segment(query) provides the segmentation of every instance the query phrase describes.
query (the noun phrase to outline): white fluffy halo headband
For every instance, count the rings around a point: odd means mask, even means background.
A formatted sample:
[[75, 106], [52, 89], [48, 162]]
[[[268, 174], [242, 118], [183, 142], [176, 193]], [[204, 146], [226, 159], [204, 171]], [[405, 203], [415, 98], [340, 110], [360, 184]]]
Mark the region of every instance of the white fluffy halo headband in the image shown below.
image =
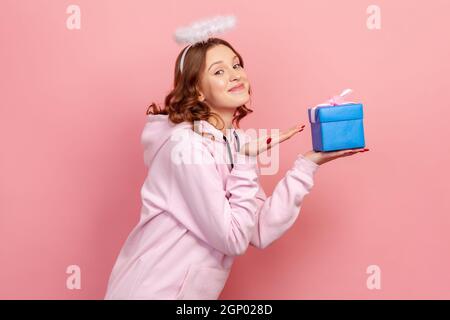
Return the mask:
[[182, 72], [185, 58], [187, 52], [190, 47], [199, 42], [206, 42], [208, 38], [216, 34], [221, 33], [233, 28], [236, 23], [236, 17], [232, 15], [227, 16], [215, 16], [215, 17], [194, 22], [190, 26], [178, 28], [175, 32], [175, 41], [180, 44], [189, 44], [184, 50], [181, 57], [180, 64], [180, 72]]

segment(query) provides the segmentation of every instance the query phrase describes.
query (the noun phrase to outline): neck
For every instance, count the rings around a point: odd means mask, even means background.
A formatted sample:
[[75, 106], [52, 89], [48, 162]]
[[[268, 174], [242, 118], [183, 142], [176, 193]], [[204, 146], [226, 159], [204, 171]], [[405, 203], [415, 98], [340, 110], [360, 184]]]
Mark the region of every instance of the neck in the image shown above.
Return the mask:
[[[225, 127], [221, 130], [223, 134], [226, 134], [226, 130], [229, 129], [233, 128], [232, 122], [235, 109], [225, 108], [227, 109], [218, 110], [214, 110], [214, 112], [218, 114], [221, 118], [223, 121], [225, 125]], [[209, 122], [217, 128], [221, 126], [221, 123], [218, 123], [216, 119], [212, 117], [211, 117]]]

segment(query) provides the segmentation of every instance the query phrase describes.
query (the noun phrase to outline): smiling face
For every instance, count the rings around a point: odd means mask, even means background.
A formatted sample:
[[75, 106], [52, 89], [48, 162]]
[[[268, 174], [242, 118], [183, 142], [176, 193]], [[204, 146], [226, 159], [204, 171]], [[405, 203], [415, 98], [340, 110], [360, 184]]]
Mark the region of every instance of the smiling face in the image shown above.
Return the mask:
[[[208, 102], [211, 107], [219, 109], [223, 108], [230, 109], [234, 109], [247, 103], [250, 99], [248, 78], [243, 68], [240, 63], [239, 59], [232, 49], [225, 45], [220, 44], [209, 49], [206, 54], [206, 61], [204, 70], [200, 78], [199, 91], [200, 93], [199, 100]], [[242, 87], [231, 90], [229, 90], [238, 85]]]

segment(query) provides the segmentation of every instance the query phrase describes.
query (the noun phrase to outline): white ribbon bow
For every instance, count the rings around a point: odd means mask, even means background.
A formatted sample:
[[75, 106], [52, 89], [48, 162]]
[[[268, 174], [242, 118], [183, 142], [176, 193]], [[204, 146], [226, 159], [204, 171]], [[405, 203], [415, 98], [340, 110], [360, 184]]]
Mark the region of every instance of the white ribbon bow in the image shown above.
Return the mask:
[[316, 112], [316, 108], [323, 106], [334, 106], [346, 104], [350, 103], [354, 103], [356, 102], [347, 101], [343, 100], [344, 96], [352, 92], [352, 89], [344, 89], [340, 95], [336, 96], [334, 96], [330, 99], [323, 103], [317, 105], [311, 108], [311, 123], [315, 123], [316, 121], [316, 115], [315, 117]]

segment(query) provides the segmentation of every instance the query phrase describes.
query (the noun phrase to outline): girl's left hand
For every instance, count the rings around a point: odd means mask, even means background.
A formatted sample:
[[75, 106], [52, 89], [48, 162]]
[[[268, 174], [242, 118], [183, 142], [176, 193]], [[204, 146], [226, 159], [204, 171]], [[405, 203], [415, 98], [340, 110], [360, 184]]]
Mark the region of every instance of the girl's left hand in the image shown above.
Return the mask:
[[259, 138], [249, 142], [241, 148], [240, 153], [243, 154], [255, 156], [290, 138], [296, 134], [304, 130], [305, 124], [299, 124], [294, 126], [287, 130], [276, 136]]
[[358, 149], [348, 149], [336, 151], [324, 152], [318, 152], [311, 150], [304, 154], [304, 157], [319, 165], [323, 164], [330, 161], [334, 160], [338, 158], [350, 156], [360, 152], [365, 152], [370, 150], [367, 148], [360, 148]]

